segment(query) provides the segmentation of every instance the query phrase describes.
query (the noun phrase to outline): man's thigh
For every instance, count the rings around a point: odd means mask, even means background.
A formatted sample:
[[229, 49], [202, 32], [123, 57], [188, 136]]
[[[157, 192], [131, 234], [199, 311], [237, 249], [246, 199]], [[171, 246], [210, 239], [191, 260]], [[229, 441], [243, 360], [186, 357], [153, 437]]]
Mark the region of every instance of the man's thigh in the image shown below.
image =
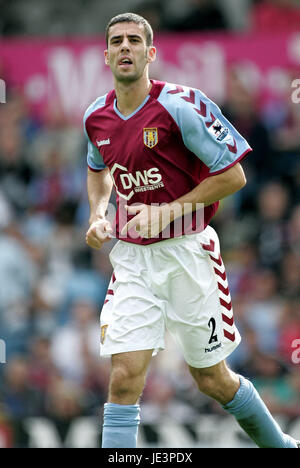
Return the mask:
[[107, 356], [143, 350], [154, 349], [154, 354], [159, 350], [164, 348], [165, 325], [163, 312], [164, 304], [160, 299], [155, 296], [148, 282], [148, 272], [143, 250], [133, 245], [123, 245], [127, 243], [119, 243], [113, 250], [111, 258], [114, 270], [108, 289], [107, 294], [100, 317], [101, 327], [101, 356]]
[[185, 360], [191, 367], [204, 368], [213, 366], [224, 360], [236, 348], [240, 341], [240, 336], [234, 322], [230, 293], [224, 265], [221, 257], [218, 236], [212, 228], [208, 227], [204, 232], [196, 235], [190, 249], [188, 245], [182, 254], [178, 250], [178, 271], [170, 277], [168, 287], [170, 292], [166, 317], [166, 326], [182, 350]]

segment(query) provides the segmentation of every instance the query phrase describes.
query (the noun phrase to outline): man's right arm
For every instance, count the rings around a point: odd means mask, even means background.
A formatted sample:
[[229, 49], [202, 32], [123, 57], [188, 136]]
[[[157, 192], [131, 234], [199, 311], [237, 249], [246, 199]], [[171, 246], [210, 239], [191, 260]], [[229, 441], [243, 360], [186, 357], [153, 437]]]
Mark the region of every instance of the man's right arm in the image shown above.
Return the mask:
[[105, 219], [105, 215], [112, 190], [113, 182], [108, 168], [95, 172], [88, 168], [87, 179], [87, 190], [90, 209], [90, 213], [89, 222], [90, 226], [86, 236], [86, 241], [89, 246], [93, 248], [100, 249], [103, 243], [108, 241], [111, 239], [110, 234], [112, 230], [110, 223]]

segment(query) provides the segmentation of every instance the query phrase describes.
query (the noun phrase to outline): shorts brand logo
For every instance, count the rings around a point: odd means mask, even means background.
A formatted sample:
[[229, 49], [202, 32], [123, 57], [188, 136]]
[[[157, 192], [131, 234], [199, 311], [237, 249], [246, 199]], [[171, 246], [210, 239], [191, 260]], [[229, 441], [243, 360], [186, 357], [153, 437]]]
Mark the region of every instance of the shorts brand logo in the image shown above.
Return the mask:
[[205, 353], [208, 353], [214, 351], [222, 346], [222, 343], [220, 343], [210, 348], [205, 348]]

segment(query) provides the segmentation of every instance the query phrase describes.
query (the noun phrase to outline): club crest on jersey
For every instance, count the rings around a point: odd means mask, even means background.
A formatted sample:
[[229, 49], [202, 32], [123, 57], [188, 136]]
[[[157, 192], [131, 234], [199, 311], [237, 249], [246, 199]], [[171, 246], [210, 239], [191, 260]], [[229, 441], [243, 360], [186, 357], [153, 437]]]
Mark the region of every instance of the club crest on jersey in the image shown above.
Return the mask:
[[143, 131], [143, 137], [144, 143], [147, 147], [152, 148], [157, 145], [158, 141], [158, 129], [156, 128], [144, 128]]

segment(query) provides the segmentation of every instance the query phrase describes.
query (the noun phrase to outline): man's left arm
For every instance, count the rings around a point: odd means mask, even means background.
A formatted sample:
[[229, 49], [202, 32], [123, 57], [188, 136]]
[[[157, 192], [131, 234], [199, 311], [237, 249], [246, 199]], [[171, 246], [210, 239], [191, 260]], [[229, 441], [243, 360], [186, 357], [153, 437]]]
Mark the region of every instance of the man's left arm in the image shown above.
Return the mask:
[[172, 220], [182, 215], [184, 204], [190, 205], [190, 211], [195, 211], [197, 208], [197, 204], [201, 203], [205, 206], [210, 205], [236, 192], [245, 186], [246, 182], [246, 178], [242, 166], [238, 163], [227, 170], [219, 174], [208, 177], [204, 180], [191, 191], [169, 204], [169, 208], [174, 212], [174, 217]]
[[245, 186], [246, 182], [245, 174], [240, 163], [236, 164], [220, 174], [210, 176], [204, 180], [191, 191], [170, 203], [159, 206], [151, 206], [142, 204], [127, 207], [128, 214], [136, 214], [124, 227], [121, 233], [124, 236], [131, 228], [135, 228], [139, 232], [140, 236], [148, 238], [157, 236], [169, 223], [182, 216], [199, 209], [199, 204], [207, 206], [236, 192]]

